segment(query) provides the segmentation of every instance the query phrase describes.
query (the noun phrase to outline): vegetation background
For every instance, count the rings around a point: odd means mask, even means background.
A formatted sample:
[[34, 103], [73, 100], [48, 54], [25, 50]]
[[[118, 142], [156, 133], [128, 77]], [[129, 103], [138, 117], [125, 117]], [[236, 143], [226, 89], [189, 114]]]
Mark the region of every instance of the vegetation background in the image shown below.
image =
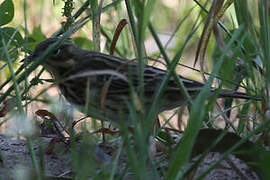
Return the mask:
[[[259, 168], [260, 176], [268, 179], [270, 175], [266, 170], [269, 165], [269, 153], [261, 146], [268, 147], [269, 143], [269, 95], [268, 91], [270, 76], [270, 42], [269, 17], [270, 3], [266, 0], [244, 0], [240, 1], [226, 0], [181, 1], [161, 0], [132, 1], [128, 0], [93, 0], [89, 1], [79, 0], [37, 0], [0, 0], [0, 127], [2, 132], [13, 137], [25, 138], [28, 143], [29, 152], [33, 152], [33, 136], [37, 133], [36, 126], [46, 115], [50, 119], [54, 115], [66, 125], [67, 135], [71, 143], [73, 178], [84, 179], [90, 176], [94, 178], [121, 179], [129, 172], [133, 173], [134, 178], [145, 179], [180, 179], [187, 176], [197, 166], [187, 166], [191, 156], [194, 145], [202, 127], [212, 129], [224, 129], [220, 134], [210, 131], [209, 138], [214, 136], [213, 141], [216, 145], [229, 130], [240, 137], [231, 147], [221, 147], [224, 156], [196, 178], [202, 179], [223, 159], [229, 154], [242, 145], [246, 145], [251, 139], [260, 147], [260, 154], [255, 166]], [[132, 59], [136, 58], [142, 68], [144, 62], [172, 72], [168, 78], [175, 72], [189, 78], [198, 80], [206, 83], [204, 89], [191, 104], [188, 110], [183, 107], [158, 115], [162, 126], [155, 129], [154, 135], [168, 150], [163, 160], [155, 161], [147, 149], [151, 144], [148, 137], [153, 133], [151, 128], [155, 117], [138, 112], [143, 121], [134, 123], [135, 128], [134, 137], [131, 141], [127, 131], [119, 127], [123, 132], [123, 142], [117, 148], [117, 154], [112, 163], [99, 166], [100, 172], [88, 171], [98, 167], [90, 157], [94, 150], [89, 154], [89, 142], [97, 142], [101, 139], [99, 135], [83, 137], [82, 149], [78, 150], [75, 144], [77, 133], [70, 129], [70, 123], [84, 116], [77, 112], [60, 97], [58, 91], [52, 84], [53, 80], [49, 74], [39, 65], [43, 59], [29, 65], [20, 61], [28, 55], [41, 40], [61, 34], [63, 39], [71, 36], [74, 43], [83, 48], [102, 52], [108, 54], [114, 51], [114, 55]], [[211, 86], [236, 90], [262, 97], [262, 101], [227, 100], [223, 102], [216, 100], [217, 95], [207, 98]], [[76, 130], [91, 131], [101, 126], [93, 120], [86, 120], [77, 125]], [[45, 178], [44, 168], [38, 164], [34, 153], [30, 153], [33, 160], [33, 168], [39, 179]], [[170, 130], [179, 133], [185, 130], [183, 137], [180, 142], [171, 142]], [[121, 162], [119, 158], [124, 151], [128, 162], [123, 171], [118, 172], [117, 168]], [[153, 103], [153, 109], [161, 93], [167, 87], [165, 82], [157, 93]], [[37, 110], [47, 109], [46, 114], [38, 114]], [[116, 29], [121, 25], [125, 26], [122, 30]], [[108, 136], [109, 140], [116, 138], [113, 136]], [[114, 39], [115, 35], [120, 34], [119, 38]], [[149, 127], [142, 131], [140, 127]], [[211, 151], [212, 144], [206, 151]], [[180, 88], [184, 89], [178, 79]], [[248, 153], [258, 154], [258, 151]]]

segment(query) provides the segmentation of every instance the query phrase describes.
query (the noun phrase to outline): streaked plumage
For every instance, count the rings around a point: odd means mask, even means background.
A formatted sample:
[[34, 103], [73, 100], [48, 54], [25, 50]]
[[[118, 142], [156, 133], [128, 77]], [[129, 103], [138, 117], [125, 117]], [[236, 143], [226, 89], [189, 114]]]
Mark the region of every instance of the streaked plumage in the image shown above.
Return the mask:
[[[110, 81], [106, 95], [105, 104], [106, 116], [105, 120], [110, 120], [115, 122], [119, 121], [118, 115], [120, 110], [124, 114], [126, 119], [128, 119], [129, 111], [127, 104], [127, 102], [132, 102], [130, 84], [131, 82], [133, 90], [137, 91], [139, 86], [137, 62], [127, 60], [127, 59], [96, 52], [84, 50], [68, 41], [65, 41], [54, 53], [47, 58], [42, 65], [53, 75], [58, 83], [61, 92], [70, 103], [80, 106], [82, 110], [86, 103], [88, 104], [88, 112], [90, 116], [96, 117], [103, 119], [100, 115], [101, 113], [101, 104], [102, 90], [104, 90], [104, 85]], [[148, 110], [152, 102], [153, 96], [159, 87], [167, 71], [154, 67], [146, 65], [144, 71], [145, 109]], [[173, 78], [171, 78], [164, 94], [160, 100], [158, 112], [172, 109], [187, 103], [186, 99], [179, 89]], [[179, 76], [182, 80], [190, 95], [193, 99], [197, 95], [204, 84]], [[34, 60], [38, 57], [52, 44], [58, 40], [57, 38], [49, 38], [38, 45], [29, 57], [30, 60]], [[241, 98], [248, 99], [250, 98], [247, 94], [226, 90], [221, 90], [219, 97]]]

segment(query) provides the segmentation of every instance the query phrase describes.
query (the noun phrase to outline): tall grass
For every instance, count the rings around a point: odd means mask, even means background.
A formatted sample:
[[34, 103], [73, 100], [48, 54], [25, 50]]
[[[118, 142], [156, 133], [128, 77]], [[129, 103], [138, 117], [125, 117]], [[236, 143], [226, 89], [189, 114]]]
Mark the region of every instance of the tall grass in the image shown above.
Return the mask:
[[[35, 88], [37, 84], [46, 83], [42, 77], [44, 70], [37, 67], [63, 42], [71, 36], [81, 38], [74, 42], [81, 46], [97, 51], [110, 52], [110, 44], [113, 39], [113, 33], [119, 21], [124, 18], [128, 19], [128, 27], [123, 30], [116, 44], [115, 55], [130, 58], [134, 58], [138, 61], [139, 87], [136, 102], [126, 102], [130, 112], [130, 123], [133, 127], [133, 133], [130, 132], [127, 123], [118, 124], [122, 139], [118, 145], [114, 155], [109, 163], [95, 163], [95, 153], [100, 150], [94, 145], [98, 140], [88, 136], [83, 136], [81, 145], [77, 145], [77, 133], [70, 127], [69, 131], [70, 135], [73, 179], [85, 179], [89, 177], [96, 179], [123, 179], [129, 176], [138, 179], [183, 179], [196, 169], [196, 165], [205, 157], [205, 153], [191, 167], [189, 163], [193, 155], [193, 148], [200, 139], [198, 135], [202, 127], [222, 127], [216, 124], [214, 111], [218, 94], [209, 97], [210, 87], [240, 89], [250, 94], [262, 97], [262, 103], [253, 100], [243, 101], [225, 101], [226, 107], [218, 113], [226, 120], [224, 130], [204, 152], [210, 152], [226, 135], [228, 130], [243, 137], [229, 149], [224, 148], [222, 157], [204, 172], [198, 175], [198, 179], [202, 179], [222, 160], [238, 148], [244, 146], [253, 136], [262, 134], [269, 136], [268, 130], [269, 124], [269, 102], [268, 91], [270, 76], [269, 63], [270, 53], [269, 4], [266, 0], [250, 1], [246, 0], [238, 1], [207, 1], [203, 4], [196, 1], [179, 1], [177, 8], [171, 7], [164, 2], [151, 0], [143, 1], [117, 0], [115, 1], [81, 1], [81, 3], [69, 1], [65, 1], [66, 5], [72, 3], [78, 6], [67, 6], [63, 13], [69, 21], [60, 28], [55, 30], [51, 35], [56, 36], [61, 34], [61, 38], [43, 53], [39, 59], [31, 64], [18, 62], [23, 53], [30, 53], [39, 41], [50, 35], [46, 34], [40, 29], [36, 28], [31, 32], [27, 22], [31, 23], [32, 16], [25, 1], [23, 11], [15, 5], [15, 13], [24, 15], [24, 26], [15, 21], [3, 22], [0, 18], [0, 74], [4, 76], [0, 77], [0, 105], [7, 100], [16, 98], [16, 103], [5, 116], [3, 121], [8, 122], [13, 111], [18, 111], [23, 115], [32, 114], [30, 108], [26, 108], [29, 103], [41, 103], [35, 99], [47, 100], [45, 95], [39, 93], [37, 98], [31, 90]], [[152, 144], [151, 135], [158, 139], [166, 128], [162, 127], [154, 135], [152, 130], [155, 122], [158, 106], [163, 95], [172, 77], [190, 104], [188, 120], [181, 141], [172, 145], [163, 142], [173, 153], [164, 152], [166, 167], [160, 166], [164, 161], [159, 161], [149, 152], [149, 148]], [[150, 109], [145, 111], [144, 66], [149, 63], [146, 57], [162, 57], [160, 61], [164, 64], [168, 72], [156, 92]], [[196, 99], [192, 99], [178, 74], [182, 63], [194, 64], [198, 65], [199, 63], [202, 79], [207, 79], [204, 87]], [[31, 154], [34, 169], [40, 180], [45, 177], [43, 166], [39, 166], [33, 150], [33, 138], [27, 137], [28, 146]], [[270, 163], [262, 160], [270, 155], [264, 148], [256, 165], [260, 170], [260, 177], [269, 178], [269, 174], [266, 170]], [[169, 40], [175, 42], [173, 47], [167, 48], [161, 38], [162, 32], [169, 32], [171, 36]], [[144, 43], [149, 39], [157, 48], [153, 54], [149, 54]], [[39, 72], [36, 77], [37, 83], [28, 80], [34, 72]], [[229, 113], [232, 109], [236, 109], [237, 116]], [[15, 27], [12, 31], [7, 31], [4, 26], [9, 27]], [[125, 120], [119, 111], [119, 119]], [[121, 162], [121, 157], [125, 157], [125, 163]], [[134, 87], [130, 87], [133, 91], [129, 93], [134, 94]], [[210, 72], [201, 72], [208, 68]], [[51, 25], [40, 22], [44, 26]], [[50, 0], [42, 3], [52, 3]], [[256, 156], [253, 151], [248, 153], [251, 154]], [[98, 3], [104, 2], [103, 7]], [[24, 37], [21, 44], [20, 37]], [[236, 124], [230, 121], [239, 121]], [[6, 4], [12, 2], [6, 0]], [[103, 48], [101, 42], [105, 42]], [[191, 56], [195, 58], [185, 58]], [[13, 58], [17, 59], [15, 63]], [[196, 74], [192, 71], [192, 75]]]

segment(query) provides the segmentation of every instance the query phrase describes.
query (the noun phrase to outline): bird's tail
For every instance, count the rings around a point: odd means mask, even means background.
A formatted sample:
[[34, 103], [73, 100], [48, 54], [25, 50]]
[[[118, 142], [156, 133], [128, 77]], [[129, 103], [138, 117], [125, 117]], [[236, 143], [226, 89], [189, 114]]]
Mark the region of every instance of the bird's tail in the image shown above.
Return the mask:
[[[219, 93], [219, 98], [235, 98], [246, 99], [250, 99], [260, 101], [261, 99], [261, 97], [257, 96], [252, 96], [245, 93], [235, 91], [231, 90], [221, 90]], [[215, 91], [214, 89], [213, 91]]]

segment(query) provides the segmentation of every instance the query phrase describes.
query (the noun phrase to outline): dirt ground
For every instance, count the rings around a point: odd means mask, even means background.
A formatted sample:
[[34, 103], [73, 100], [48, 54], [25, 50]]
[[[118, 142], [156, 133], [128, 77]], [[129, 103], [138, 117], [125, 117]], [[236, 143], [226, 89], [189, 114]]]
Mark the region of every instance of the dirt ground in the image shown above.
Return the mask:
[[[31, 171], [32, 167], [32, 163], [28, 146], [25, 140], [12, 140], [7, 138], [3, 136], [0, 136], [0, 150], [1, 154], [0, 159], [1, 159], [0, 166], [0, 175], [1, 179], [6, 179], [10, 178], [19, 179], [33, 179]], [[212, 171], [207, 175], [205, 179], [210, 180], [234, 180], [238, 179], [249, 180], [255, 180], [259, 179], [255, 172], [254, 172], [246, 165], [238, 159], [233, 156], [230, 156], [220, 164]], [[48, 155], [44, 154], [44, 164], [46, 171], [45, 173], [48, 179], [71, 179], [72, 169], [72, 162], [71, 153], [65, 147], [61, 149], [66, 149], [64, 153], [62, 152], [54, 152]], [[220, 153], [209, 153], [203, 162], [199, 167], [196, 172], [193, 173], [193, 177], [196, 177], [220, 157]], [[100, 153], [104, 153], [101, 156], [104, 157], [109, 157], [104, 161], [111, 160], [111, 155], [102, 150], [102, 145], [96, 155], [99, 159]], [[37, 161], [40, 162], [38, 154], [40, 153], [38, 142], [35, 142], [33, 145], [34, 152], [37, 156]], [[46, 138], [42, 138], [42, 143], [44, 147], [48, 146], [50, 139]], [[126, 179], [130, 179], [130, 177], [126, 177]]]

